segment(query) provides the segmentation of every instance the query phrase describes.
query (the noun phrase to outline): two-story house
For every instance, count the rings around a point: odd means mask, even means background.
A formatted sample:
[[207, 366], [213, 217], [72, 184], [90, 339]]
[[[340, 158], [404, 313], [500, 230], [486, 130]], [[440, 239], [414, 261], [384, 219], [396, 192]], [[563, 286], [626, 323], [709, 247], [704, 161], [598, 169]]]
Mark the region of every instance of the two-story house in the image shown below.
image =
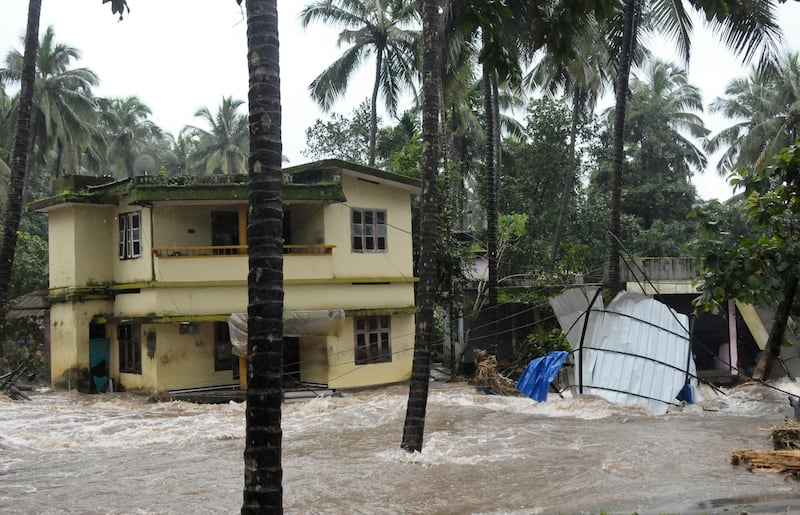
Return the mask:
[[[90, 369], [94, 389], [104, 391], [107, 377], [118, 388], [160, 391], [239, 384], [240, 361], [232, 352], [228, 323], [232, 314], [247, 312], [247, 181], [245, 176], [139, 176], [117, 181], [107, 178], [71, 176], [57, 180], [54, 196], [34, 202], [29, 208], [48, 214], [51, 320], [51, 372], [54, 383], [66, 384]], [[325, 160], [284, 170], [284, 370], [287, 380], [345, 388], [404, 381], [410, 377], [414, 335], [414, 290], [411, 200], [419, 191], [418, 180], [337, 160]]]

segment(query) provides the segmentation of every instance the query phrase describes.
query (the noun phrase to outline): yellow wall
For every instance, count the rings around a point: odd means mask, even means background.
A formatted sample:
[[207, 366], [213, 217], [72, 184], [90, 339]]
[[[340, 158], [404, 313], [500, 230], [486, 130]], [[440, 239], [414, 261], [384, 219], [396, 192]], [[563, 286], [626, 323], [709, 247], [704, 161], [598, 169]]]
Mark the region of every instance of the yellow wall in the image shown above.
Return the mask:
[[248, 255], [228, 255], [226, 256], [169, 257], [154, 259], [155, 280], [163, 282], [187, 282], [210, 281], [243, 281], [247, 279], [248, 269]]
[[364, 309], [403, 308], [413, 306], [414, 300], [413, 283], [367, 284], [336, 283], [321, 285], [289, 285], [285, 287], [284, 302], [287, 309]]
[[153, 208], [154, 231], [153, 238], [153, 247], [200, 246], [206, 246], [211, 245], [211, 216], [212, 206], [204, 205], [169, 205], [155, 204]]
[[111, 303], [107, 301], [88, 301], [80, 303], [56, 303], [51, 308], [51, 325], [50, 329], [51, 347], [51, 377], [54, 383], [61, 383], [65, 372], [73, 367], [88, 368], [89, 364], [89, 325], [95, 314], [111, 311]]
[[[109, 325], [111, 360], [111, 375], [116, 385], [121, 382], [126, 390], [140, 390], [159, 391], [210, 386], [230, 385], [235, 383], [232, 370], [214, 371], [214, 342], [213, 323], [195, 324], [196, 331], [188, 334], [180, 334], [179, 323], [141, 325], [142, 361], [142, 374], [119, 373], [118, 345], [116, 326]], [[148, 352], [148, 335], [151, 331], [155, 333], [155, 350], [152, 357]]]
[[233, 374], [232, 370], [214, 371], [214, 332], [212, 323], [195, 324], [196, 332], [191, 334], [180, 334], [178, 324], [162, 324], [147, 327], [157, 331], [157, 345], [156, 356], [152, 359], [158, 370], [158, 390], [177, 389], [234, 384]]
[[207, 246], [212, 244], [212, 212], [223, 211], [238, 213], [240, 204], [222, 203], [210, 203], [199, 204], [191, 202], [177, 204], [157, 203], [153, 205], [153, 242], [155, 247]]
[[144, 316], [178, 316], [213, 315], [237, 312], [245, 312], [247, 308], [247, 286], [231, 286], [209, 287], [182, 288], [178, 287], [141, 289], [141, 293], [121, 294], [117, 295], [114, 307], [114, 315], [123, 317]]
[[366, 365], [355, 366], [355, 344], [354, 323], [352, 318], [348, 317], [342, 327], [341, 334], [337, 337], [328, 337], [328, 361], [330, 365], [327, 384], [331, 388], [351, 388], [404, 381], [410, 378], [414, 341], [414, 315], [394, 315], [391, 319], [391, 344], [393, 357], [392, 362]]
[[324, 215], [326, 206], [321, 203], [305, 204], [307, 203], [295, 203], [288, 206], [290, 224], [291, 240], [290, 244], [316, 245], [314, 244], [327, 244], [324, 223]]
[[300, 380], [304, 382], [322, 384], [327, 384], [328, 380], [328, 366], [326, 337], [322, 336], [305, 336], [299, 338], [299, 346], [301, 366], [300, 371]]
[[[327, 207], [325, 219], [325, 233], [327, 242], [338, 245], [334, 251], [334, 275], [338, 277], [413, 277], [410, 194], [402, 190], [361, 181], [349, 176], [343, 176], [343, 188], [348, 201], [344, 204], [332, 204]], [[351, 208], [387, 209], [387, 233], [388, 253], [355, 253], [351, 251], [350, 228]]]
[[110, 247], [116, 240], [117, 223], [113, 208], [105, 206], [86, 206], [74, 205], [62, 209], [54, 210], [49, 213], [49, 272], [51, 288], [75, 287], [108, 282], [112, 280], [112, 257], [116, 259], [116, 252], [111, 255], [100, 250]]

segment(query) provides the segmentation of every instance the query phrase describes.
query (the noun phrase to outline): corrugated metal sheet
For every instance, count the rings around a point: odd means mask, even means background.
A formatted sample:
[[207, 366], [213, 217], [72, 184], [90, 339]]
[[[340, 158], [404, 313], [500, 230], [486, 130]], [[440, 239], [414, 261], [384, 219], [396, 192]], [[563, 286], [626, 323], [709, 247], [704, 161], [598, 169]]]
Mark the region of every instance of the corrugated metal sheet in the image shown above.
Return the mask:
[[[590, 311], [588, 307], [596, 292], [572, 289], [550, 301], [572, 346], [574, 367], [569, 375], [573, 391], [600, 396], [616, 404], [627, 405], [641, 405], [654, 414], [664, 414], [686, 383], [687, 372], [692, 379], [690, 383], [694, 388], [696, 372], [694, 362], [690, 355], [689, 326], [687, 317], [677, 313], [661, 303], [643, 295], [622, 292], [603, 310], [601, 302], [595, 301]], [[582, 347], [581, 340], [587, 311], [589, 315]]]
[[44, 317], [48, 312], [50, 308], [47, 290], [40, 290], [25, 294], [17, 300], [9, 310], [7, 314], [7, 319], [16, 319], [28, 317]]

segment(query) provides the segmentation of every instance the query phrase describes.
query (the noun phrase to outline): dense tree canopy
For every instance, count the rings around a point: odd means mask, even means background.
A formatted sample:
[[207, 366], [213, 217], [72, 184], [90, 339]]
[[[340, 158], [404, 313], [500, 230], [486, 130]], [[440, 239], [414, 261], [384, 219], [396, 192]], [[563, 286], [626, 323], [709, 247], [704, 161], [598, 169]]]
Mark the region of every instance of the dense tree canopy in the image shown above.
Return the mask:
[[701, 236], [692, 246], [701, 268], [700, 286], [703, 292], [697, 303], [706, 309], [715, 309], [723, 300], [732, 299], [769, 308], [777, 305], [775, 319], [765, 352], [756, 370], [756, 379], [767, 380], [773, 364], [779, 353], [784, 340], [784, 332], [789, 316], [796, 311], [796, 299], [800, 269], [800, 237], [800, 147], [796, 144], [790, 146], [774, 159], [774, 164], [758, 169], [741, 169], [733, 180], [745, 189], [740, 203], [724, 205], [714, 202], [694, 212], [701, 225]]

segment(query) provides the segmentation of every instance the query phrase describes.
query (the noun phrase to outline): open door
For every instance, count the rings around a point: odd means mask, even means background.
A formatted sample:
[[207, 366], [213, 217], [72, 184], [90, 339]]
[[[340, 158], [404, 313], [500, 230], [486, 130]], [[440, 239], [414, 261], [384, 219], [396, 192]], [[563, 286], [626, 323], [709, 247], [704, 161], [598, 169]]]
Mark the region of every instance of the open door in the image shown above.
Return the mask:
[[103, 338], [94, 338], [90, 339], [90, 350], [89, 354], [91, 381], [90, 388], [92, 393], [106, 393], [109, 389], [109, 339], [105, 337]]

